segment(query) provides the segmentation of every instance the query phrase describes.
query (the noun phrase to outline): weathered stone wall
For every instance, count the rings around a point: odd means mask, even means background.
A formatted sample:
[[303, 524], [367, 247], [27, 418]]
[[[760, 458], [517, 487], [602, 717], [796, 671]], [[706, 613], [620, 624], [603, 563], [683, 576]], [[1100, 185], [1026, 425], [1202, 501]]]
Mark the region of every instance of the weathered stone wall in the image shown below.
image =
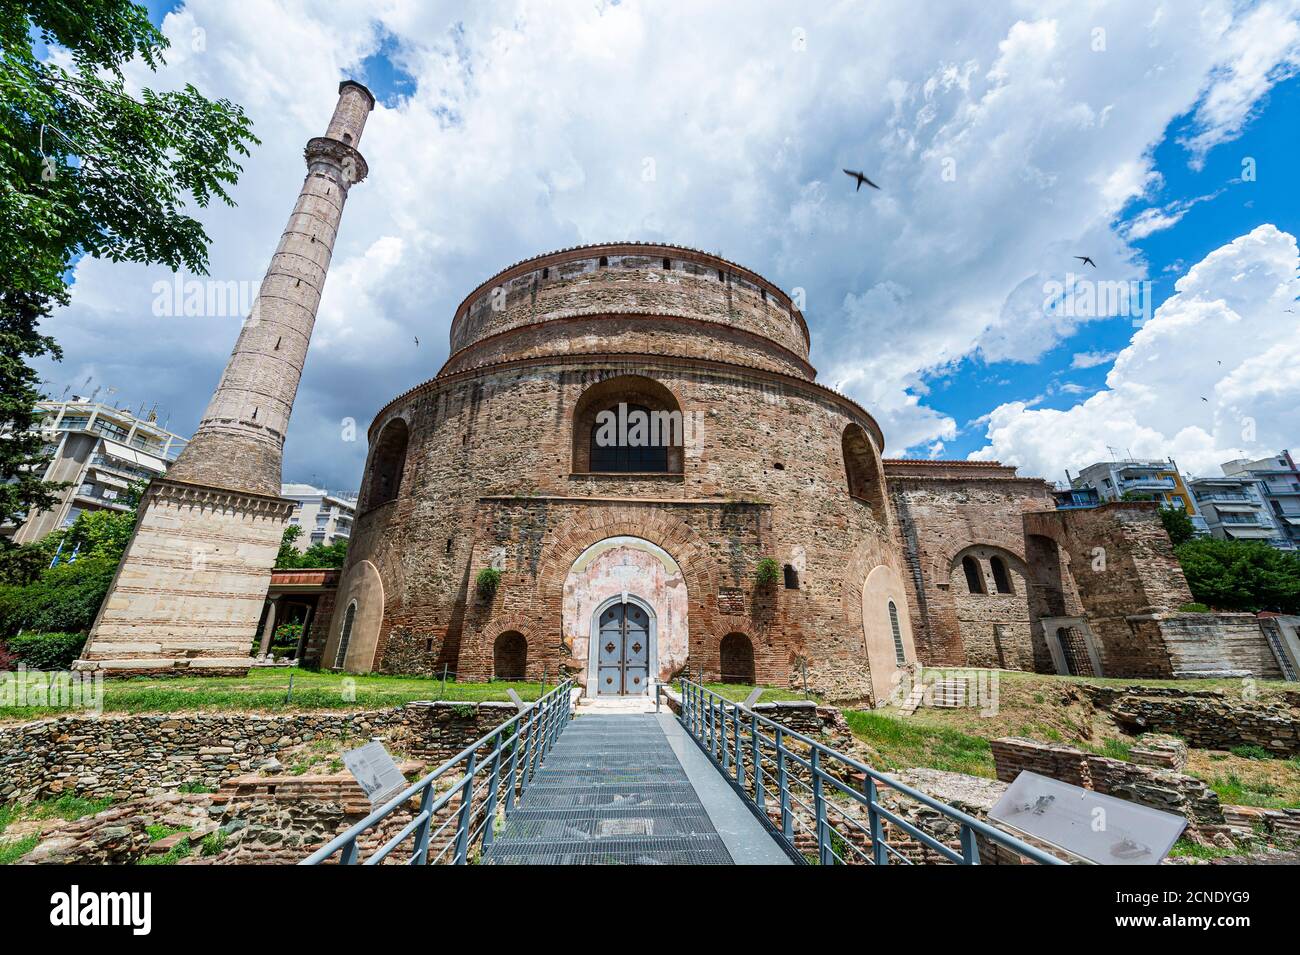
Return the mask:
[[[871, 695], [862, 628], [861, 586], [874, 566], [901, 566], [881, 514], [848, 493], [840, 440], [849, 423], [871, 423], [832, 395], [786, 381], [759, 380], [737, 369], [684, 368], [653, 358], [637, 361], [611, 357], [603, 361], [496, 368], [412, 393], [376, 419], [376, 430], [397, 415], [410, 423], [411, 437], [398, 499], [362, 513], [355, 525], [338, 606], [344, 608], [349, 577], [365, 562], [378, 568], [383, 604], [371, 667], [386, 671], [437, 673], [444, 664], [465, 675], [490, 673], [490, 648], [501, 631], [517, 629], [529, 640], [529, 668], [554, 667], [573, 659], [562, 641], [562, 588], [571, 562], [591, 543], [619, 534], [644, 538], [668, 552], [686, 576], [690, 605], [691, 670], [716, 671], [718, 642], [729, 632], [744, 632], [753, 642], [761, 681], [785, 683], [800, 656], [825, 662], [855, 676], [856, 697]], [[573, 411], [587, 387], [617, 375], [649, 376], [673, 392], [683, 412], [701, 420], [700, 441], [687, 447], [683, 475], [599, 475], [571, 473]], [[799, 569], [799, 589], [754, 590], [753, 565], [764, 555]], [[490, 606], [480, 602], [472, 581], [486, 565], [500, 568], [504, 577]], [[336, 612], [330, 644], [337, 642], [342, 613]]]
[[1055, 541], [1067, 555], [1073, 580], [1096, 638], [1105, 677], [1172, 676], [1172, 668], [1158, 617], [1193, 600], [1168, 536], [1159, 519], [1157, 506], [1150, 502], [1112, 502], [1093, 509], [1036, 513], [1025, 517], [1025, 531]]
[[991, 746], [998, 779], [1009, 784], [1024, 770], [1100, 793], [1183, 816], [1200, 839], [1211, 839], [1224, 832], [1225, 822], [1217, 794], [1203, 780], [1171, 771], [1088, 753], [1073, 747], [1017, 737], [1008, 737], [991, 741]]
[[1097, 708], [1106, 709], [1120, 726], [1131, 732], [1154, 731], [1176, 735], [1197, 748], [1225, 749], [1241, 745], [1255, 745], [1282, 757], [1300, 756], [1300, 693], [1293, 691], [1278, 696], [1248, 701], [1230, 698], [1221, 690], [1192, 691], [1166, 687], [1130, 687], [1084, 686]]
[[70, 794], [87, 797], [123, 800], [191, 782], [214, 788], [229, 777], [251, 772], [267, 760], [314, 740], [350, 741], [358, 745], [374, 735], [384, 735], [389, 748], [439, 764], [514, 714], [514, 704], [437, 702], [411, 704], [387, 710], [249, 715], [186, 714], [85, 717], [71, 716], [0, 727], [0, 803]]
[[[1016, 478], [1014, 469], [989, 462], [925, 462], [889, 460], [883, 464], [897, 522], [898, 544], [904, 555], [913, 630], [922, 664], [931, 665], [974, 665], [1050, 671], [1050, 655], [1030, 631], [1030, 620], [1045, 610], [1035, 603], [1034, 579], [1027, 561], [1023, 513], [1053, 507], [1049, 486], [1040, 479]], [[960, 558], [970, 552], [978, 562], [986, 582], [984, 595], [969, 593]], [[1014, 582], [1015, 594], [997, 594], [988, 558], [995, 555], [1006, 561]], [[1002, 625], [1000, 637], [993, 626]]]
[[[810, 345], [806, 324], [785, 293], [750, 270], [703, 253], [678, 247], [641, 245], [635, 243], [564, 251], [541, 256], [506, 270], [475, 290], [457, 310], [451, 333], [453, 355], [478, 341], [506, 331], [579, 315], [622, 314], [673, 315], [747, 331], [806, 359]], [[666, 257], [671, 267], [662, 268]]]
[[1169, 654], [1171, 670], [1176, 678], [1190, 678], [1247, 675], [1262, 679], [1283, 679], [1281, 668], [1261, 629], [1258, 619], [1253, 614], [1221, 613], [1161, 615], [1159, 622], [1161, 637]]

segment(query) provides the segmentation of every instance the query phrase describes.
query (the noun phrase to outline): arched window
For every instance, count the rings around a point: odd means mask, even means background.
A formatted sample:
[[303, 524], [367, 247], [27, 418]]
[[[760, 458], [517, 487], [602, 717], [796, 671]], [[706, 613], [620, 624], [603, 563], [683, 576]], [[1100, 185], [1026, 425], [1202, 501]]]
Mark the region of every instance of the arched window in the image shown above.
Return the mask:
[[516, 631], [506, 631], [497, 637], [494, 645], [493, 662], [493, 677], [498, 680], [521, 681], [525, 679], [527, 660], [527, 642], [523, 635]]
[[995, 555], [990, 557], [990, 563], [997, 592], [1004, 594], [1013, 594], [1014, 590], [1005, 561], [1000, 557]]
[[573, 473], [682, 473], [684, 458], [684, 419], [675, 396], [659, 382], [643, 376], [623, 375], [602, 381], [589, 387], [578, 400], [573, 413]]
[[888, 605], [888, 610], [897, 664], [901, 666], [906, 663], [906, 657], [897, 608], [894, 600], [889, 600]]
[[730, 633], [723, 638], [720, 645], [720, 676], [723, 683], [750, 685], [755, 683], [755, 667], [753, 647], [749, 637], [741, 633]]
[[376, 442], [371, 462], [368, 501], [367, 508], [373, 508], [396, 499], [400, 487], [406, 459], [409, 432], [405, 421], [399, 418], [389, 422], [382, 430]]
[[357, 607], [357, 601], [353, 600], [346, 609], [340, 633], [340, 637], [334, 664], [334, 669], [340, 669], [345, 665], [350, 638], [354, 623]]
[[978, 562], [973, 556], [968, 555], [962, 558], [962, 566], [964, 571], [969, 592], [973, 594], [985, 594], [985, 586], [982, 571]]
[[849, 424], [842, 435], [842, 448], [848, 492], [850, 496], [869, 505], [878, 517], [883, 520], [885, 512], [883, 487], [879, 469], [878, 455], [866, 432], [859, 424]]
[[594, 472], [641, 473], [664, 473], [668, 471], [668, 445], [660, 443], [651, 443], [652, 412], [647, 406], [623, 403], [598, 412], [591, 428], [589, 467]]

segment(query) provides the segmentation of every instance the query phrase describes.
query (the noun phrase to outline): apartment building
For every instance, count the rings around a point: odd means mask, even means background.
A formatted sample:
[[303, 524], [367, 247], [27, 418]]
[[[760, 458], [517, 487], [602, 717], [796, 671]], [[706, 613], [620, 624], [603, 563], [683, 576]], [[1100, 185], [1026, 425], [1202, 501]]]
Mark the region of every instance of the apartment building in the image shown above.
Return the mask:
[[1289, 450], [1284, 449], [1276, 455], [1255, 460], [1239, 459], [1225, 463], [1221, 466], [1225, 476], [1247, 478], [1254, 481], [1278, 531], [1274, 545], [1286, 549], [1300, 548], [1300, 472]]
[[17, 543], [33, 542], [60, 528], [70, 526], [82, 512], [97, 510], [127, 510], [125, 494], [133, 483], [146, 482], [165, 473], [187, 443], [187, 439], [158, 426], [153, 412], [142, 418], [130, 411], [74, 395], [71, 399], [38, 401], [38, 428], [47, 448], [43, 480], [69, 483], [60, 494], [58, 502], [52, 509], [27, 515], [21, 523], [0, 528]]
[[1261, 540], [1279, 547], [1286, 547], [1286, 532], [1278, 527], [1262, 491], [1262, 482], [1249, 476], [1197, 478], [1190, 482], [1190, 488], [1211, 535], [1220, 539]]
[[305, 551], [314, 544], [331, 545], [338, 539], [349, 539], [357, 502], [355, 497], [344, 495], [333, 495], [309, 484], [289, 483], [281, 485], [281, 496], [296, 501], [295, 506], [289, 520], [290, 524], [302, 527], [303, 531], [296, 543], [297, 550]]
[[1182, 478], [1175, 461], [1171, 458], [1163, 461], [1131, 459], [1096, 463], [1081, 470], [1078, 476], [1070, 479], [1071, 487], [1075, 489], [1091, 488], [1096, 491], [1102, 502], [1139, 499], [1156, 501], [1162, 505], [1181, 508], [1187, 512], [1196, 531], [1203, 534], [1209, 531], [1205, 519], [1199, 512], [1193, 496]]

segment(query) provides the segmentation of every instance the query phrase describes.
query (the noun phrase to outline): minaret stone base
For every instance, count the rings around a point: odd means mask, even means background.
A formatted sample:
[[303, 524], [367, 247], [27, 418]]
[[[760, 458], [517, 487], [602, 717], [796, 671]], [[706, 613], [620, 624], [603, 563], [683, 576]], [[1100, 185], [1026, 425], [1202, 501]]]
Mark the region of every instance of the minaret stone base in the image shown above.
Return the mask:
[[208, 675], [243, 675], [252, 664], [251, 645], [262, 612], [273, 566], [292, 501], [160, 479], [153, 481], [140, 505], [141, 517], [93, 629], [93, 637], [73, 669], [101, 669], [113, 675], [202, 673]]
[[243, 674], [253, 664], [252, 649], [281, 538], [294, 502], [280, 498], [283, 445], [349, 188], [366, 178], [367, 164], [357, 148], [375, 97], [361, 84], [344, 80], [326, 135], [310, 139], [304, 151], [307, 175], [248, 318], [194, 436], [164, 479], [154, 480], [141, 501], [136, 528], [76, 668], [121, 674], [160, 673]]

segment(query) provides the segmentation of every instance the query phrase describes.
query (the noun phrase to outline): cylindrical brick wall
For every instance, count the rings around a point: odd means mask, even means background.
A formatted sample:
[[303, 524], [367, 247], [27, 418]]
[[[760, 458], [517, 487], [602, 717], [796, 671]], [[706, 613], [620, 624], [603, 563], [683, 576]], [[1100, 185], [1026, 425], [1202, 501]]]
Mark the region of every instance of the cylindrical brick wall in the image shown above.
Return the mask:
[[[342, 611], [352, 599], [384, 605], [378, 633], [349, 635], [371, 658], [347, 657], [348, 669], [437, 673], [444, 665], [464, 679], [491, 677], [495, 639], [507, 630], [528, 640], [528, 677], [579, 671], [586, 665], [565, 641], [560, 613], [571, 568], [584, 549], [613, 536], [639, 537], [667, 553], [681, 569], [689, 610], [689, 664], [693, 673], [708, 676], [720, 667], [719, 644], [731, 632], [750, 638], [758, 682], [785, 684], [807, 664], [811, 681], [863, 699], [872, 695], [863, 630], [863, 581], [876, 566], [889, 565], [901, 581], [903, 566], [893, 539], [879, 457], [880, 429], [861, 407], [813, 382], [803, 321], [784, 295], [732, 263], [680, 248], [615, 245], [584, 248], [531, 260], [526, 271], [553, 285], [565, 309], [531, 309], [527, 281], [506, 291], [500, 312], [491, 306], [491, 283], [466, 300], [451, 334], [463, 344], [438, 377], [396, 399], [378, 414], [370, 429], [371, 452], [337, 605]], [[668, 395], [688, 423], [680, 474], [587, 474], [574, 434], [584, 394], [595, 387]], [[410, 432], [397, 496], [380, 504], [374, 448], [391, 423], [400, 420]], [[876, 502], [850, 494], [842, 443], [851, 426], [871, 436], [864, 480], [879, 491]], [[791, 567], [794, 576], [764, 587], [755, 582], [755, 565], [766, 556]], [[502, 570], [501, 586], [489, 601], [476, 593], [475, 576], [488, 565]], [[334, 660], [343, 612], [337, 612], [324, 658]], [[752, 291], [736, 291], [739, 272]], [[905, 594], [892, 596], [905, 613]]]

